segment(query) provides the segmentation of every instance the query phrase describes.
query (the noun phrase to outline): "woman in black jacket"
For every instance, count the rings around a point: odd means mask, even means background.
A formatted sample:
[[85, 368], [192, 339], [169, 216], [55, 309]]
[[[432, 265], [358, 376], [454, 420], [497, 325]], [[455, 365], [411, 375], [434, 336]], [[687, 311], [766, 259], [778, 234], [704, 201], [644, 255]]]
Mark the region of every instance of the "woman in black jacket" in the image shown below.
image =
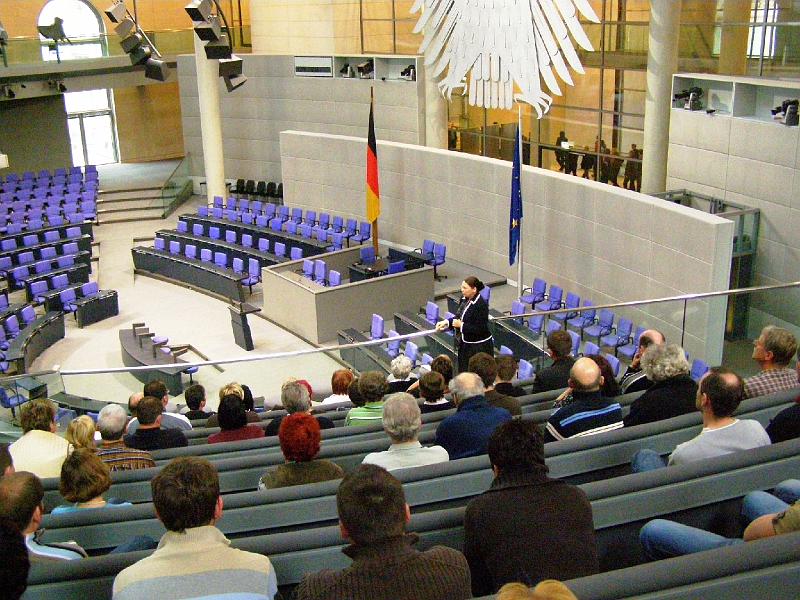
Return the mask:
[[462, 282], [461, 287], [462, 298], [456, 314], [453, 318], [440, 321], [436, 327], [440, 332], [451, 327], [455, 330], [455, 338], [458, 357], [458, 373], [468, 371], [468, 365], [470, 357], [480, 352], [484, 352], [490, 355], [494, 355], [492, 336], [489, 330], [488, 323], [489, 316], [488, 305], [480, 293], [485, 286], [477, 277], [469, 276]]

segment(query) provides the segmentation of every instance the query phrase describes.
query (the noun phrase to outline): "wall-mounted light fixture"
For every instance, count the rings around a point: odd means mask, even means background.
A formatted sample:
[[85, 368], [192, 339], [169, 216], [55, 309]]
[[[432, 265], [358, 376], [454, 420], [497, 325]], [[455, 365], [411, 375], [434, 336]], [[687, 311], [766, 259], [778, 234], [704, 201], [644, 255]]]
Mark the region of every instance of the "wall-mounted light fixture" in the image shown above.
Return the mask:
[[145, 77], [153, 80], [164, 81], [168, 78], [170, 70], [156, 47], [146, 34], [139, 26], [132, 14], [127, 9], [124, 0], [118, 0], [104, 12], [111, 21], [116, 24], [115, 31], [121, 39], [120, 44], [134, 65], [145, 65]]
[[195, 33], [201, 41], [207, 42], [204, 47], [207, 59], [214, 59], [219, 60], [219, 75], [225, 82], [228, 92], [235, 90], [247, 81], [247, 77], [242, 74], [243, 66], [243, 60], [232, 53], [230, 38], [230, 29], [218, 0], [193, 0], [184, 8], [192, 20]]

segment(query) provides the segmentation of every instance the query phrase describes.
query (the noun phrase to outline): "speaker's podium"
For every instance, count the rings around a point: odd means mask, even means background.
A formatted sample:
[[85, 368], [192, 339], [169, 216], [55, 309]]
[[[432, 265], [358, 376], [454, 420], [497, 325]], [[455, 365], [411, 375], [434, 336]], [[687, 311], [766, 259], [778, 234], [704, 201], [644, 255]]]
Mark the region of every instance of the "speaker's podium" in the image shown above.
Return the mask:
[[244, 349], [250, 351], [254, 349], [251, 332], [247, 319], [247, 315], [253, 313], [260, 311], [261, 309], [245, 303], [235, 305], [228, 306], [231, 316], [231, 322], [235, 343]]

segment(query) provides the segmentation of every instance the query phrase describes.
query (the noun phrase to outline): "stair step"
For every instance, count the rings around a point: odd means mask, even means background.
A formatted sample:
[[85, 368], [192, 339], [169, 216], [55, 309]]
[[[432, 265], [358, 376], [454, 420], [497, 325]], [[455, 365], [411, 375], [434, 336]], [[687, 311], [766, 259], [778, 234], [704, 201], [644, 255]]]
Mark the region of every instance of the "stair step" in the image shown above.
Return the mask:
[[101, 225], [123, 222], [147, 220], [161, 220], [163, 217], [163, 209], [159, 208], [143, 209], [133, 209], [121, 211], [115, 211], [111, 214], [98, 212], [98, 218]]
[[143, 198], [141, 199], [132, 199], [116, 201], [110, 203], [104, 202], [97, 202], [97, 208], [99, 213], [106, 213], [140, 209], [158, 208], [162, 207], [162, 198]]
[[160, 197], [161, 193], [161, 188], [142, 188], [144, 189], [130, 190], [118, 190], [106, 192], [100, 192], [98, 195], [98, 201], [116, 201], [147, 197]]

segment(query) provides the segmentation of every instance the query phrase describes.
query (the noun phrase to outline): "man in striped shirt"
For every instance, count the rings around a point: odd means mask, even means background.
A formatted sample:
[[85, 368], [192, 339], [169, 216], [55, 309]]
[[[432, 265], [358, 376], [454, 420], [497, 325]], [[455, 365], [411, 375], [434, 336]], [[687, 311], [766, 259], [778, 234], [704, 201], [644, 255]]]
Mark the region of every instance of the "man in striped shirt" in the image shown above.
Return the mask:
[[547, 423], [545, 431], [545, 441], [557, 441], [579, 436], [591, 435], [624, 427], [620, 404], [612, 399], [604, 398], [600, 391], [604, 379], [596, 363], [589, 358], [584, 357], [577, 360], [571, 368], [568, 385], [571, 390], [572, 401], [552, 414]]
[[127, 447], [122, 439], [127, 421], [126, 411], [119, 404], [108, 404], [99, 412], [97, 424], [102, 440], [102, 445], [98, 448], [97, 455], [108, 466], [111, 471], [131, 470], [154, 467], [155, 463], [149, 452]]

